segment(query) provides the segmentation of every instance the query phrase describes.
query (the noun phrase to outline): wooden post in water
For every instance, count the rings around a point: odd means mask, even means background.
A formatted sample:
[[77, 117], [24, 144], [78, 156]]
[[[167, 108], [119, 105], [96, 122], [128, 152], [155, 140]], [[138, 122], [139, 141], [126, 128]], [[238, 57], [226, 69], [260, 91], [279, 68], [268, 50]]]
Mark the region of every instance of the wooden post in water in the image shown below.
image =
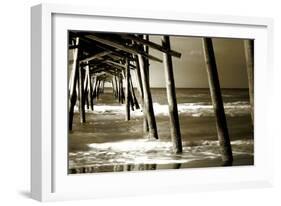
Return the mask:
[[100, 96], [101, 87], [100, 89], [101, 85], [101, 80], [99, 79], [97, 84], [97, 88], [96, 93], [97, 91], [96, 95], [97, 93], [96, 98], [98, 100]]
[[139, 62], [136, 55], [134, 55], [134, 58], [136, 58], [136, 71], [135, 69], [136, 73], [136, 76], [138, 84], [138, 90], [141, 97], [143, 100], [143, 87], [141, 79], [141, 75], [140, 70]]
[[126, 105], [126, 118], [125, 116], [126, 121], [130, 120], [130, 80], [129, 82], [130, 78], [130, 73], [129, 62], [127, 58], [126, 59], [126, 67], [125, 69], [126, 91], [125, 101]]
[[[181, 136], [179, 119], [178, 112], [176, 96], [176, 92], [175, 85], [173, 70], [172, 59], [171, 55], [167, 53], [163, 53], [164, 69], [165, 73], [166, 85], [167, 96], [169, 108], [169, 114], [170, 122], [171, 136], [173, 147], [175, 153], [182, 153], [182, 143]], [[169, 36], [163, 36], [162, 39], [162, 46], [169, 51], [170, 49], [171, 51]]]
[[113, 92], [113, 96], [116, 100], [118, 92], [117, 89], [117, 85], [115, 79], [115, 75], [113, 75], [112, 78], [112, 84], [113, 90], [114, 94]]
[[[144, 63], [146, 69], [148, 82], [148, 86], [150, 89], [150, 78], [149, 63], [149, 59], [147, 58], [145, 59], [143, 60], [145, 60]], [[145, 132], [148, 132], [149, 131], [149, 127], [147, 118], [144, 118], [143, 121], [143, 128]], [[144, 48], [144, 52], [148, 55], [149, 55], [149, 47], [146, 45], [144, 45], [143, 48]], [[143, 38], [148, 41], [149, 41], [149, 35], [144, 35]]]
[[232, 165], [233, 159], [232, 150], [228, 131], [226, 118], [224, 110], [222, 97], [221, 93], [219, 80], [216, 63], [212, 40], [211, 38], [204, 38], [202, 39], [203, 43], [203, 50], [205, 61], [207, 71], [210, 90], [214, 111], [216, 119], [217, 130], [218, 134], [218, 138], [221, 150], [221, 154], [224, 165]]
[[102, 83], [102, 93], [104, 93], [105, 80], [103, 80]]
[[86, 68], [86, 67], [85, 65], [84, 75], [85, 73], [84, 78], [84, 87], [83, 85], [84, 97], [85, 104], [87, 107], [88, 110], [89, 108], [89, 101], [87, 97], [88, 97], [88, 76], [87, 76], [88, 74]]
[[96, 77], [92, 75], [91, 78], [92, 93], [91, 98], [91, 102], [93, 103], [93, 107], [94, 109], [94, 104], [95, 92], [96, 78]]
[[244, 44], [246, 61], [247, 71], [248, 79], [249, 93], [251, 109], [251, 115], [253, 123], [254, 126], [254, 40], [250, 40], [250, 39], [248, 40], [244, 40]]
[[132, 98], [133, 104], [137, 110], [138, 109], [140, 108], [138, 102], [137, 98], [136, 98], [133, 84], [132, 79], [130, 74], [130, 89]]
[[[147, 73], [149, 85], [150, 87], [150, 79], [149, 64], [149, 59], [147, 58], [145, 58], [145, 66], [147, 70]], [[148, 56], [149, 54], [149, 47], [146, 45], [142, 46], [144, 47], [144, 51]], [[148, 41], [149, 41], [149, 35], [144, 35], [143, 38]]]
[[98, 89], [99, 81], [98, 77], [96, 77], [96, 82], [95, 84], [94, 95], [97, 103], [98, 93]]
[[98, 81], [98, 77], [95, 77], [94, 87], [93, 92], [93, 98], [95, 98], [97, 102], [97, 94]]
[[123, 78], [121, 74], [120, 76], [120, 89], [121, 93], [120, 91], [121, 97], [121, 102], [123, 105], [125, 97], [123, 85]]
[[116, 95], [116, 99], [119, 95], [119, 90], [117, 81], [117, 77], [115, 74], [114, 79], [115, 83]]
[[87, 87], [88, 85], [88, 101], [90, 105], [92, 111], [94, 110], [93, 105], [92, 91], [92, 87], [91, 78], [89, 65], [87, 65], [86, 68], [86, 70], [88, 82]]
[[144, 58], [144, 57], [139, 54], [138, 55], [139, 65], [140, 67], [141, 77], [143, 85], [144, 102], [145, 108], [147, 114], [147, 118], [149, 130], [149, 137], [152, 138], [158, 139], [158, 135], [156, 122], [154, 112], [152, 101], [152, 99], [149, 86], [149, 80], [147, 75], [147, 71], [145, 67]]
[[[74, 111], [74, 107], [76, 103], [77, 98], [76, 87], [78, 79], [78, 72], [79, 66], [78, 61], [79, 63], [78, 56], [78, 48], [75, 48], [73, 52], [73, 61], [71, 75], [70, 82], [69, 80], [70, 86], [70, 95], [69, 120], [69, 126], [68, 124], [69, 130], [72, 130], [73, 118]], [[76, 37], [74, 43], [77, 47], [79, 44], [79, 37]]]
[[[141, 99], [142, 106], [143, 118], [143, 129], [145, 135], [149, 130], [147, 118], [147, 114], [144, 101], [144, 100], [143, 83], [141, 78], [141, 74], [140, 69], [139, 59], [137, 57], [136, 62], [136, 75], [138, 82], [138, 89]], [[136, 58], [137, 56], [135, 55], [134, 57]]]
[[80, 121], [81, 123], [85, 123], [86, 122], [85, 113], [85, 103], [84, 90], [83, 92], [84, 88], [84, 80], [83, 67], [80, 66], [79, 69], [79, 105], [80, 117]]
[[119, 74], [118, 76], [118, 98], [120, 104], [121, 102], [121, 78]]

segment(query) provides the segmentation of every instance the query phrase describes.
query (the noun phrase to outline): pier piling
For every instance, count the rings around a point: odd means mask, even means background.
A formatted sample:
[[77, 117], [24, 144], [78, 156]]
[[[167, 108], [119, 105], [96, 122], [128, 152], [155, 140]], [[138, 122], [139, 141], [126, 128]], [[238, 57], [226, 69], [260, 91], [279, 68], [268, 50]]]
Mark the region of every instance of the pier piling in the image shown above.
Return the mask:
[[[73, 61], [71, 71], [71, 75], [69, 83], [70, 85], [70, 90], [69, 97], [70, 95], [69, 112], [69, 117], [68, 121], [69, 125], [68, 124], [69, 130], [72, 130], [73, 119], [74, 111], [74, 107], [76, 103], [77, 99], [76, 87], [78, 79], [78, 72], [79, 66], [78, 61], [79, 63], [78, 56], [78, 47], [74, 48], [76, 49], [73, 49]], [[79, 44], [79, 37], [76, 37], [74, 43], [75, 46], [78, 46]]]
[[251, 109], [251, 115], [253, 123], [254, 126], [254, 40], [247, 39], [249, 40], [244, 40], [244, 45], [246, 61], [247, 73], [248, 79], [249, 93]]
[[149, 129], [149, 137], [152, 138], [158, 139], [158, 135], [156, 122], [155, 118], [154, 111], [153, 107], [151, 94], [149, 86], [149, 81], [146, 68], [145, 67], [145, 63], [144, 57], [139, 54], [138, 57], [141, 75], [141, 78], [143, 86], [143, 101], [147, 116], [147, 120]]
[[[174, 76], [173, 71], [172, 58], [170, 54], [168, 53], [163, 53], [164, 66], [166, 85], [167, 97], [168, 101], [169, 113], [170, 123], [171, 137], [173, 145], [173, 150], [174, 148], [175, 153], [182, 153], [182, 143], [181, 136], [179, 119], [178, 112], [176, 94]], [[170, 40], [168, 36], [163, 36], [162, 39], [162, 45], [165, 49], [170, 50], [171, 50], [170, 45]]]
[[128, 121], [130, 120], [130, 102], [131, 104], [130, 97], [130, 70], [129, 63], [128, 59], [126, 59], [126, 63], [125, 66], [126, 64], [125, 73], [126, 89], [125, 101], [126, 105], [126, 115], [125, 120]]
[[84, 123], [86, 122], [85, 113], [85, 105], [84, 88], [84, 73], [83, 69], [84, 70], [82, 66], [79, 67], [79, 73], [78, 71], [79, 75], [79, 103], [80, 119], [80, 123]]
[[209, 85], [211, 96], [213, 106], [216, 119], [216, 123], [219, 143], [220, 144], [222, 161], [223, 161], [224, 165], [232, 165], [233, 159], [232, 150], [229, 136], [226, 118], [224, 109], [219, 80], [216, 63], [214, 50], [212, 40], [211, 38], [204, 38], [202, 39], [203, 45], [203, 50], [206, 67], [208, 76]]
[[90, 107], [92, 111], [94, 110], [93, 105], [92, 90], [92, 85], [91, 81], [92, 79], [90, 75], [90, 70], [89, 65], [86, 66], [86, 70], [88, 85], [87, 83], [88, 89], [88, 101], [90, 105]]

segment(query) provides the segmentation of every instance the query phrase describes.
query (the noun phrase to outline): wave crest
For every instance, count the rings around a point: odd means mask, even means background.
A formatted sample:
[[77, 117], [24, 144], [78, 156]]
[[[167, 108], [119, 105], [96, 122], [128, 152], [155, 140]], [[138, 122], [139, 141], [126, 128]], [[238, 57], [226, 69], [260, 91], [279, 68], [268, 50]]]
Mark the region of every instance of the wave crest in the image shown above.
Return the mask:
[[[178, 110], [179, 114], [184, 115], [195, 117], [202, 117], [214, 116], [214, 112], [213, 107], [211, 104], [201, 103], [180, 103], [182, 104], [178, 104]], [[226, 103], [225, 102], [224, 107], [226, 115], [233, 117], [234, 116], [241, 116], [245, 115], [250, 114], [250, 106], [249, 102], [245, 101], [235, 101], [237, 102]], [[94, 107], [94, 111], [88, 110], [86, 108], [86, 112], [100, 114], [110, 114], [114, 115], [115, 114], [120, 115], [125, 114], [125, 106], [123, 105], [95, 105]], [[155, 115], [162, 115], [167, 116], [169, 113], [168, 109], [168, 105], [164, 105], [157, 103], [153, 103], [153, 107], [154, 109]], [[142, 116], [143, 114], [141, 109], [137, 109], [139, 110], [131, 111], [132, 116]], [[78, 110], [78, 108], [75, 108], [76, 113]]]

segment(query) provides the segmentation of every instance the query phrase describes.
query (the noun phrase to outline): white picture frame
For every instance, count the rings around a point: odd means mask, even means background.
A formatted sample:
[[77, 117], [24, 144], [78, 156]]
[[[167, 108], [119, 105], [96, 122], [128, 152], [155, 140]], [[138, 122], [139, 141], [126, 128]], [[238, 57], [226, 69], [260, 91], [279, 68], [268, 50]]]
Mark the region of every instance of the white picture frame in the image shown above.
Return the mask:
[[[271, 81], [273, 77], [272, 66], [272, 35], [273, 23], [270, 18], [242, 17], [180, 13], [169, 13], [139, 10], [103, 8], [50, 4], [41, 4], [31, 8], [32, 76], [31, 92], [32, 96], [31, 103], [32, 112], [31, 119], [31, 165], [31, 197], [37, 200], [44, 201], [79, 199], [119, 196], [141, 194], [171, 193], [195, 191], [203, 191], [246, 188], [251, 187], [268, 187], [273, 185], [273, 134], [270, 132], [267, 109], [270, 105], [270, 91], [273, 86]], [[66, 88], [67, 46], [65, 38], [69, 29], [128, 32], [135, 32], [199, 36], [233, 37], [238, 38], [252, 38], [257, 40], [255, 45], [255, 166], [218, 168], [190, 169], [121, 173], [114, 173], [69, 176], [66, 169], [67, 161], [67, 145]], [[267, 85], [266, 89], [263, 85]]]

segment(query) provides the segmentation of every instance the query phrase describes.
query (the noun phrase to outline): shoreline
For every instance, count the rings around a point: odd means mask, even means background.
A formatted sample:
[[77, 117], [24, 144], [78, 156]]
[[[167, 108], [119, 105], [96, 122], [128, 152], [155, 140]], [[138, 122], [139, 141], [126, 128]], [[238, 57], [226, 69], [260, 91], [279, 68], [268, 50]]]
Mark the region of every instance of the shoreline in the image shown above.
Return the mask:
[[68, 175], [87, 174], [94, 173], [96, 174], [106, 172], [106, 173], [131, 172], [154, 171], [163, 170], [186, 169], [188, 170], [191, 169], [221, 168], [230, 167], [254, 166], [254, 155], [235, 155], [233, 163], [231, 166], [222, 166], [222, 162], [220, 157], [212, 159], [208, 158], [200, 160], [192, 160], [189, 162], [183, 163], [161, 164], [118, 164], [114, 165], [94, 166], [89, 166], [73, 168], [68, 169]]

